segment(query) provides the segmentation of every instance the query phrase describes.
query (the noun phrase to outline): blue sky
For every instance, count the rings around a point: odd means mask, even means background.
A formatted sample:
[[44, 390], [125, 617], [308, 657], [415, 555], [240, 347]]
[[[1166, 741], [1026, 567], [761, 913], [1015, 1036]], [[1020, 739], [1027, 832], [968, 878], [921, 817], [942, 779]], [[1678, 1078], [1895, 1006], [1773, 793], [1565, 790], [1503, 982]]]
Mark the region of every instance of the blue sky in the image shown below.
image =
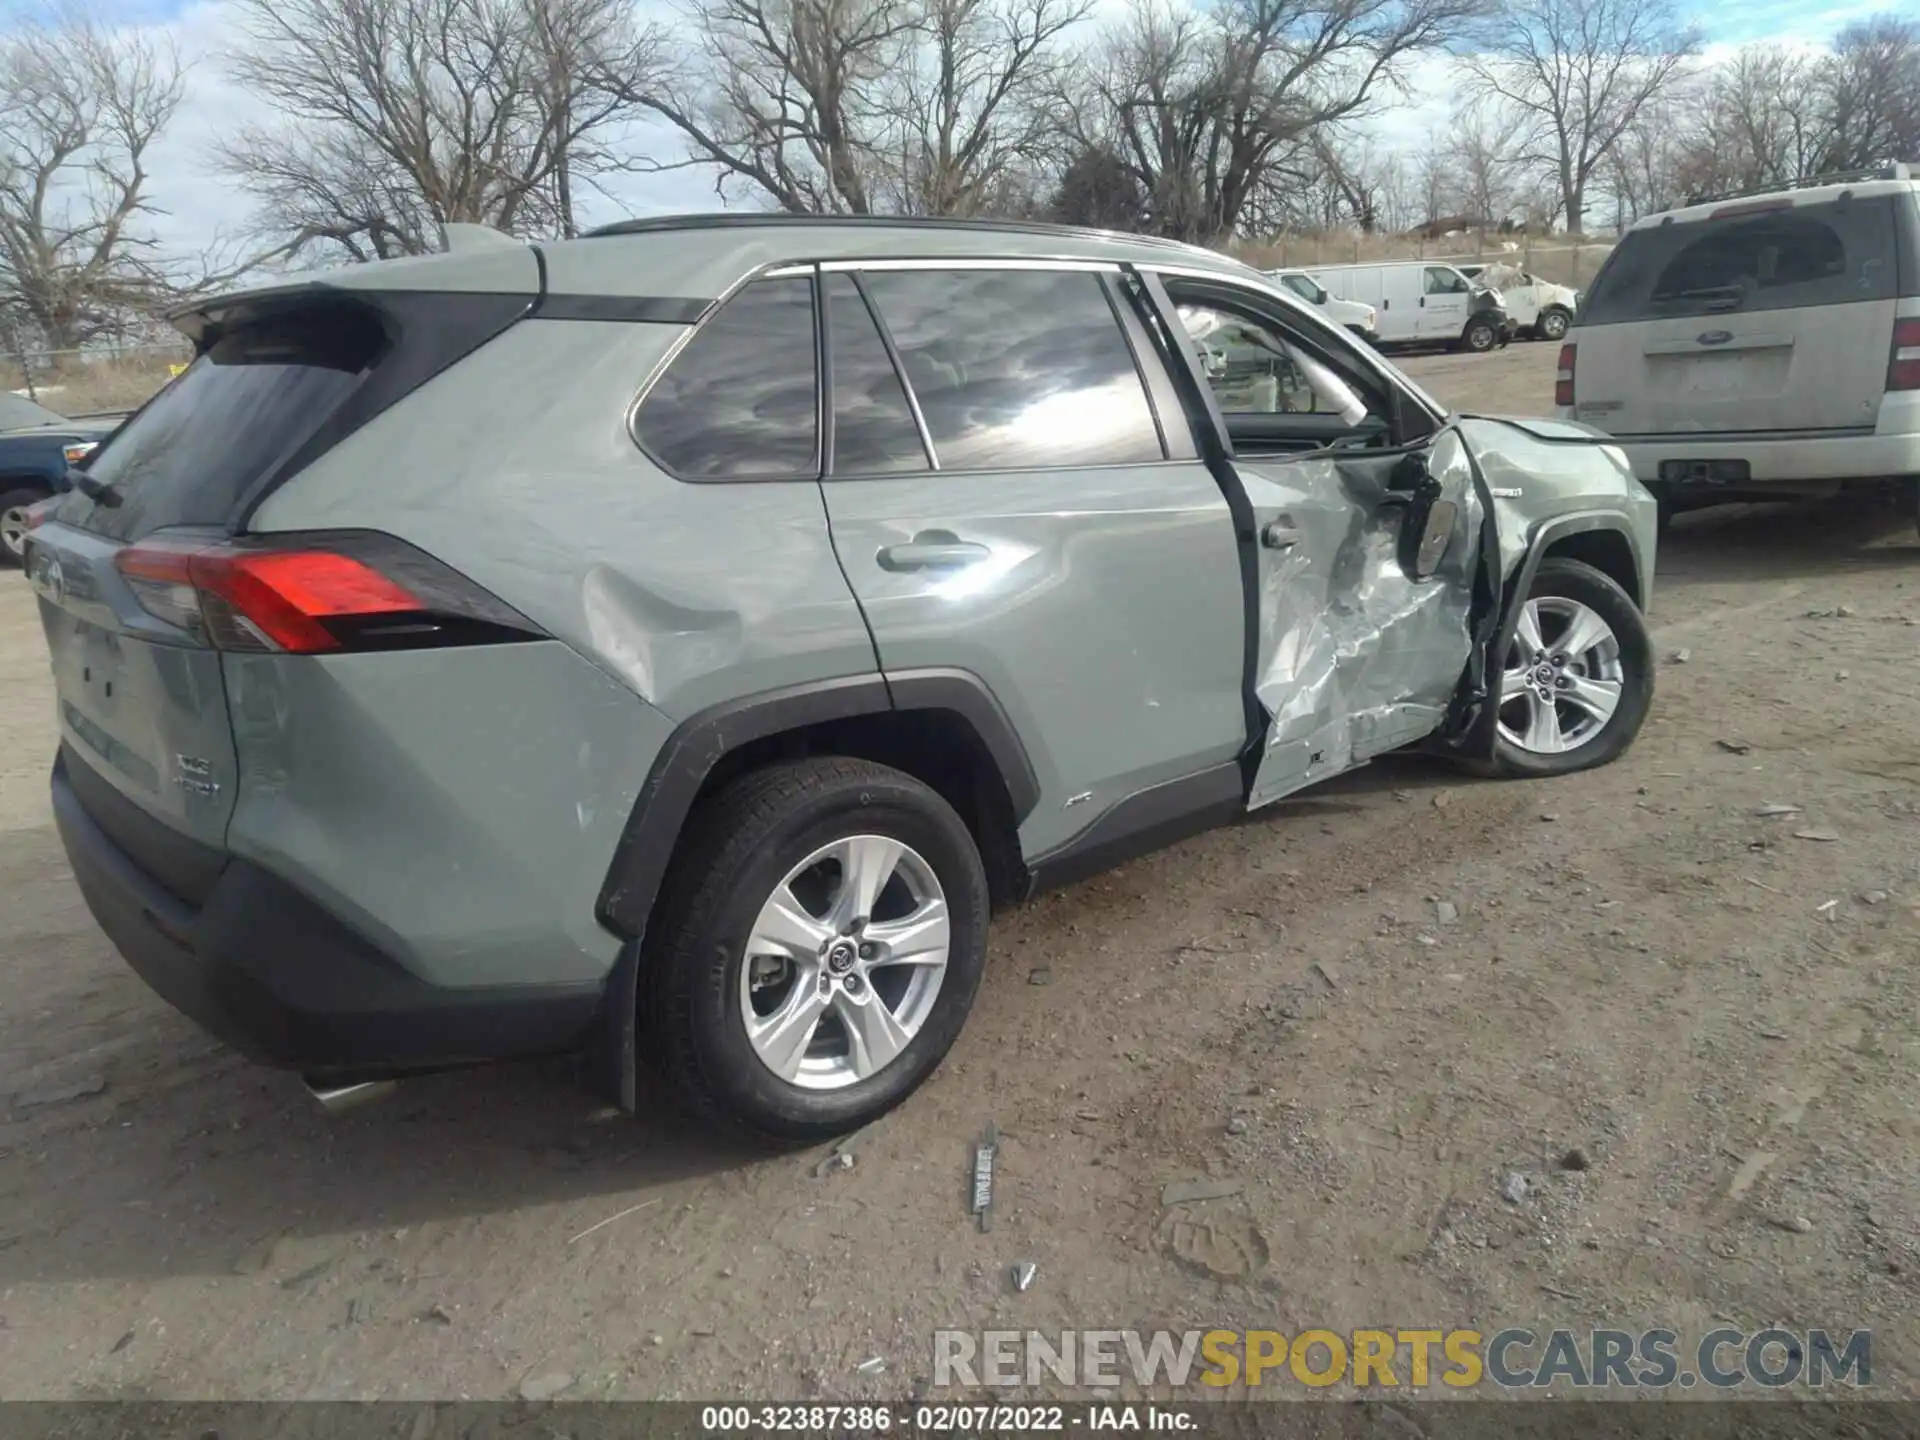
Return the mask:
[[[224, 79], [219, 56], [230, 32], [225, 0], [91, 0], [104, 20], [171, 34], [190, 65], [187, 99], [172, 128], [151, 157], [152, 197], [161, 211], [153, 225], [165, 246], [198, 252], [223, 236], [232, 236], [248, 218], [245, 201], [208, 163], [209, 147], [224, 131], [262, 114], [256, 101]], [[1708, 43], [1708, 57], [1759, 39], [1819, 46], [1850, 21], [1899, 8], [1899, 0], [1840, 0], [1824, 5], [1803, 0], [1757, 0], [1737, 5], [1694, 0], [1695, 19]], [[1422, 145], [1447, 120], [1455, 91], [1448, 61], [1435, 57], [1412, 68], [1409, 101], [1372, 125], [1388, 148]], [[709, 174], [689, 171], [635, 180], [593, 220], [616, 218], [620, 214], [713, 209], [717, 203]], [[0, 28], [26, 11], [33, 0], [0, 0]], [[659, 154], [678, 154], [677, 144], [662, 136]]]

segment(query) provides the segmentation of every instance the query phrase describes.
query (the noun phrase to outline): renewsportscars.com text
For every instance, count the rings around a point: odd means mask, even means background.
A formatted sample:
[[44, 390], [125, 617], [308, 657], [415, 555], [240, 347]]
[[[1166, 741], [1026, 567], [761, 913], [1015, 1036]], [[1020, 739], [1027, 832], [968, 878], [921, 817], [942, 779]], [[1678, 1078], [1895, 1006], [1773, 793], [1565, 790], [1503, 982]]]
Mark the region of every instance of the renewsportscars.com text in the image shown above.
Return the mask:
[[1681, 1389], [1737, 1390], [1872, 1385], [1871, 1331], [1717, 1329], [1688, 1340], [1672, 1330], [1473, 1329], [1393, 1329], [1273, 1331], [935, 1331], [933, 1386], [1190, 1387], [1272, 1386], [1471, 1389], [1488, 1385], [1508, 1390]]

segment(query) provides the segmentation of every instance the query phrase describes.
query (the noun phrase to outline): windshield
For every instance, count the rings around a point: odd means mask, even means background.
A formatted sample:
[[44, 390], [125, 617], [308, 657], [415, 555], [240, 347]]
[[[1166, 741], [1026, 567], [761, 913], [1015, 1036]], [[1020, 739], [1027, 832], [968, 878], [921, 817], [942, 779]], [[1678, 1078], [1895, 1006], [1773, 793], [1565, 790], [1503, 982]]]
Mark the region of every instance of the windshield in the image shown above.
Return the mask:
[[66, 418], [26, 398], [10, 392], [0, 392], [0, 430], [14, 429], [49, 425], [64, 424]]
[[1308, 276], [1297, 274], [1288, 274], [1280, 277], [1282, 284], [1291, 291], [1313, 304], [1323, 304], [1327, 293], [1320, 285]]

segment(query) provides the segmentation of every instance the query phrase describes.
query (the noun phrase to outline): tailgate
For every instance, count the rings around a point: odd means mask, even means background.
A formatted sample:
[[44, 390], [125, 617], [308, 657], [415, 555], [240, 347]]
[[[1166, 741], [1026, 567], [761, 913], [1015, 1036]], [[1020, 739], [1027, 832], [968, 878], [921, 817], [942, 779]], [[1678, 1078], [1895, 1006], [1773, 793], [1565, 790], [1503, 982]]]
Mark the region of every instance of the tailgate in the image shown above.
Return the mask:
[[1623, 436], [1873, 429], [1883, 391], [1896, 304], [1893, 300], [1733, 315], [1655, 321], [1641, 326], [1583, 328], [1578, 335], [1578, 418]]
[[1577, 347], [1577, 417], [1621, 437], [1872, 430], [1885, 386], [1886, 364], [1900, 288], [1898, 196], [1797, 203], [1785, 199], [1723, 208], [1709, 218], [1637, 229], [1624, 238], [1596, 279], [1572, 337]]
[[69, 767], [75, 794], [100, 826], [152, 874], [165, 877], [170, 867], [137, 820], [112, 803], [112, 791], [170, 829], [208, 847], [222, 846], [234, 795], [235, 755], [218, 651], [198, 646], [145, 610], [113, 562], [120, 543], [65, 525], [50, 522], [32, 533], [27, 573], [37, 594], [55, 680], [58, 724]]
[[299, 449], [361, 386], [390, 346], [387, 330], [371, 308], [350, 302], [322, 299], [229, 327], [113, 437], [88, 466], [86, 485], [58, 499], [45, 522], [28, 536], [26, 573], [37, 594], [55, 682], [60, 731], [74, 797], [129, 856], [163, 884], [177, 871], [182, 836], [218, 857], [236, 795], [235, 752], [219, 650], [208, 641], [194, 590], [122, 570], [141, 541], [212, 541], [234, 528], [255, 486]]

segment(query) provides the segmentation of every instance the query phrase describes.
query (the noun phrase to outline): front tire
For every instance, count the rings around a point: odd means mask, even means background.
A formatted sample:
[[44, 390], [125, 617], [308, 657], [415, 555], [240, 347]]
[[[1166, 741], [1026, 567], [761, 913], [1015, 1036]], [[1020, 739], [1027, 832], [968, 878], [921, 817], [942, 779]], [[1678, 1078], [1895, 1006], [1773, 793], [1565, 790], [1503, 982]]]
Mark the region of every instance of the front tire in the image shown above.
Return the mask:
[[936, 1069], [966, 1020], [984, 968], [989, 893], [980, 855], [963, 821], [939, 794], [906, 773], [863, 760], [827, 756], [753, 772], [731, 783], [702, 806], [683, 837], [642, 962], [640, 1019], [652, 1056], [693, 1111], [781, 1142], [809, 1143], [860, 1127], [899, 1104]]
[[1642, 614], [1621, 587], [1597, 569], [1572, 559], [1548, 558], [1537, 569], [1512, 644], [1503, 660], [1494, 771], [1510, 778], [1532, 778], [1563, 775], [1609, 763], [1630, 747], [1645, 719], [1655, 690], [1652, 645]]
[[1564, 338], [1571, 326], [1571, 315], [1564, 309], [1557, 307], [1550, 307], [1541, 314], [1536, 323], [1537, 332], [1542, 340], [1557, 341]]
[[24, 564], [24, 550], [27, 531], [27, 509], [47, 497], [47, 492], [38, 489], [14, 488], [0, 493], [0, 566], [18, 568]]
[[1499, 338], [1496, 328], [1489, 322], [1477, 320], [1469, 322], [1462, 334], [1461, 347], [1470, 353], [1486, 353], [1495, 348]]

